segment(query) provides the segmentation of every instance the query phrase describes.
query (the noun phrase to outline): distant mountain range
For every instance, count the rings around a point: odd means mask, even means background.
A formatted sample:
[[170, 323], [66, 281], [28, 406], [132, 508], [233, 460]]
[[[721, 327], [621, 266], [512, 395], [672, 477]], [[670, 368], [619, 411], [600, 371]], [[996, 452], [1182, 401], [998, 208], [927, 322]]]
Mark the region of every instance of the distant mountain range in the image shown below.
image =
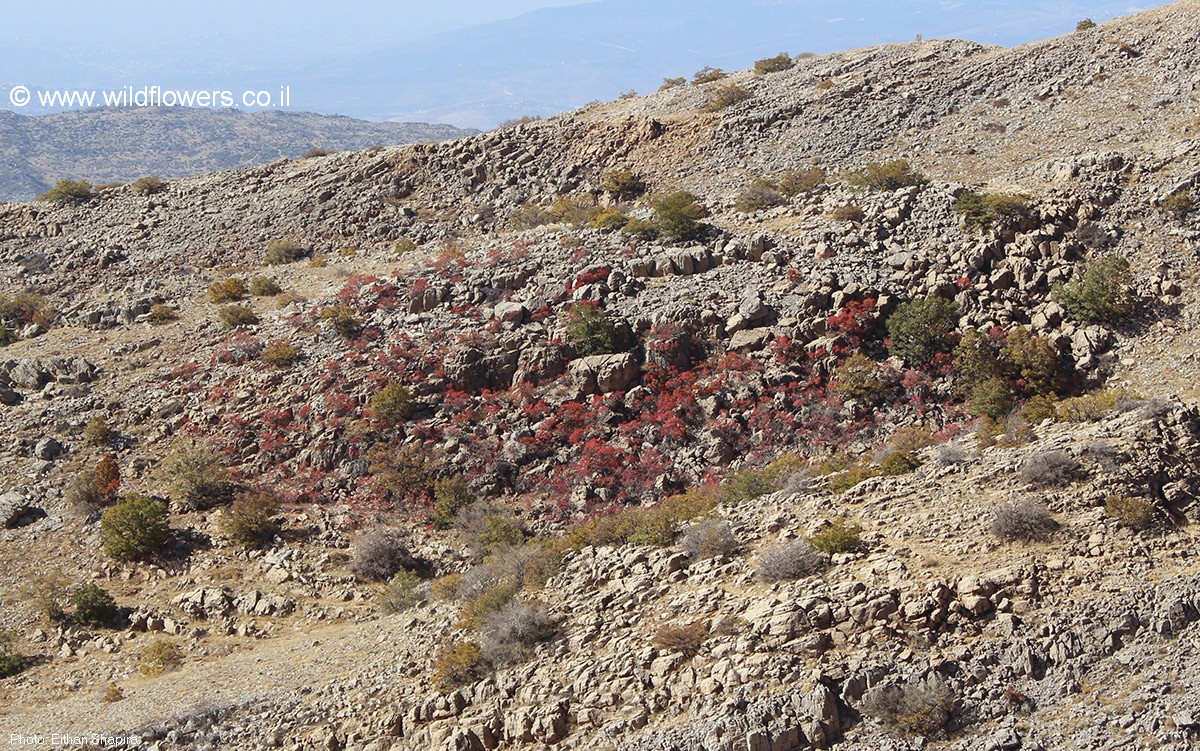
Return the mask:
[[296, 157], [313, 147], [335, 150], [361, 149], [377, 144], [387, 145], [452, 138], [474, 132], [445, 125], [396, 122], [370, 122], [347, 117], [273, 111], [252, 113], [238, 111], [162, 107], [146, 108], [91, 109], [31, 117], [0, 110], [0, 200], [32, 199], [62, 178], [85, 179], [95, 184], [128, 181], [151, 173], [166, 179], [264, 163], [283, 157]]

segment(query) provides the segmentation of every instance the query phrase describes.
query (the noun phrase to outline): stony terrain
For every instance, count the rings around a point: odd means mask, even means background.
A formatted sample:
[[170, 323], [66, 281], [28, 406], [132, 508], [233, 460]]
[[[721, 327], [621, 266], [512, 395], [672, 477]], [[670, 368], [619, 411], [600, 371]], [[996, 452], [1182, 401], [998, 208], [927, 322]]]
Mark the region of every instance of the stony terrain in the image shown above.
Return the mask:
[[124, 183], [146, 175], [175, 178], [265, 163], [283, 157], [295, 157], [314, 147], [332, 150], [361, 149], [380, 144], [398, 144], [458, 137], [472, 132], [450, 126], [415, 123], [372, 122], [310, 113], [217, 111], [185, 108], [96, 108], [32, 117], [0, 111], [0, 201], [30, 200], [48, 190], [58, 179], [85, 179], [95, 184]]
[[[1, 681], [0, 733], [137, 734], [152, 748], [615, 748], [626, 749], [1186, 749], [1200, 736], [1200, 581], [1193, 528], [1200, 444], [1197, 383], [1196, 212], [1169, 212], [1170, 198], [1197, 190], [1198, 3], [1190, 0], [1015, 50], [938, 40], [799, 59], [790, 70], [673, 88], [449, 142], [342, 153], [170, 182], [150, 196], [119, 186], [81, 203], [0, 206], [0, 274], [6, 295], [41, 294], [41, 307], [11, 321], [0, 367], [5, 485], [0, 499], [1, 627], [15, 632], [25, 670]], [[923, 363], [899, 356], [890, 317], [925, 297], [956, 302], [955, 335], [990, 352], [1025, 335], [1053, 356], [1055, 387], [1034, 393], [1032, 374], [1011, 378], [1013, 414], [989, 421], [969, 391], [967, 355], [943, 353]], [[120, 490], [168, 500], [171, 542], [143, 561], [119, 561], [102, 551], [100, 508], [80, 504], [74, 489], [109, 454], [118, 466]], [[225, 529], [227, 498], [203, 508], [182, 501], [168, 468], [181, 446], [211, 446], [230, 484], [274, 496], [280, 528], [261, 550], [238, 546]], [[1110, 254], [1129, 260], [1135, 309], [1116, 320], [1084, 320], [1055, 290]], [[707, 230], [687, 240], [646, 239], [588, 222], [604, 207], [650, 221], [658, 195], [691, 190], [707, 210]], [[123, 611], [106, 629], [38, 613], [36, 590], [54, 568], [109, 590]], [[400, 530], [415, 588], [394, 613], [384, 613], [387, 591], [359, 565], [368, 540], [382, 528]], [[762, 209], [743, 203], [751, 183], [820, 163], [826, 179]], [[1021, 194], [1020, 209], [980, 228], [956, 209], [965, 193]], [[858, 525], [860, 541], [779, 575], [806, 540]], [[861, 185], [854, 170], [900, 158], [929, 179], [900, 187]], [[161, 676], [138, 674], [148, 645], [162, 639], [180, 649], [183, 664]], [[229, 278], [270, 277], [283, 292], [213, 302]], [[640, 174], [647, 196], [615, 196], [602, 190], [605, 172]], [[1004, 513], [1042, 507], [1037, 533], [1005, 535]], [[603, 352], [578, 332], [589, 311], [609, 323]], [[753, 96], [714, 112], [706, 103], [733, 82]], [[854, 357], [867, 357], [871, 387], [850, 391]], [[455, 480], [474, 502], [443, 519]], [[247, 305], [254, 316], [233, 322], [229, 305]], [[403, 385], [402, 410], [380, 399]]]

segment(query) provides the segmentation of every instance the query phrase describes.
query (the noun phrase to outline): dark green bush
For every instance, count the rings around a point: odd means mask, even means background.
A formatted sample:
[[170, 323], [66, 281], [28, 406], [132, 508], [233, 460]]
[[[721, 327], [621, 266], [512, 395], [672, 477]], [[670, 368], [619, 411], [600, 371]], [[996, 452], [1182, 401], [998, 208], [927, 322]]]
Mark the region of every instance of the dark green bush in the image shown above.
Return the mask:
[[229, 478], [229, 474], [217, 451], [202, 443], [186, 441], [181, 441], [174, 446], [164, 459], [157, 470], [159, 478], [167, 486], [167, 494], [179, 510], [204, 510], [229, 502], [233, 498], [234, 487]]
[[601, 181], [601, 189], [618, 201], [630, 200], [644, 193], [647, 187], [643, 179], [638, 175], [630, 170], [613, 170], [603, 173]]
[[586, 302], [581, 302], [573, 305], [568, 309], [566, 319], [566, 330], [573, 342], [577, 353], [582, 356], [617, 353], [617, 330], [614, 323], [600, 306]]
[[886, 399], [891, 388], [890, 384], [880, 377], [878, 364], [860, 352], [856, 352], [835, 369], [833, 380], [833, 390], [844, 398], [862, 402], [868, 405], [877, 405]]
[[100, 520], [100, 537], [104, 553], [117, 560], [142, 560], [155, 554], [163, 548], [169, 538], [170, 532], [167, 522], [167, 509], [165, 504], [145, 496], [130, 494], [105, 511]]
[[115, 599], [104, 589], [95, 583], [88, 583], [76, 589], [73, 593], [71, 599], [74, 609], [73, 620], [80, 625], [96, 628], [103, 628], [114, 627], [120, 615]]
[[761, 75], [788, 70], [796, 64], [787, 52], [781, 52], [776, 56], [757, 60], [754, 65], [754, 71], [757, 75]]
[[891, 353], [914, 365], [928, 364], [936, 354], [951, 352], [957, 341], [955, 333], [959, 317], [959, 307], [954, 301], [937, 297], [913, 300], [899, 305], [886, 321], [890, 341], [889, 348]]
[[386, 614], [393, 614], [405, 611], [415, 606], [424, 600], [424, 595], [420, 588], [422, 582], [418, 575], [410, 571], [402, 570], [393, 576], [377, 595], [376, 601], [380, 611]]
[[685, 191], [679, 191], [657, 199], [653, 204], [655, 224], [660, 233], [674, 240], [683, 241], [697, 239], [707, 227], [699, 221], [709, 215], [695, 194]]
[[39, 196], [37, 200], [62, 204], [72, 203], [76, 204], [83, 203], [94, 197], [93, 187], [88, 181], [74, 181], [66, 179], [60, 179], [51, 189]]
[[411, 389], [401, 383], [390, 383], [370, 398], [371, 409], [375, 419], [385, 423], [395, 424], [407, 419], [413, 411], [413, 397]]
[[968, 406], [971, 413], [978, 416], [985, 416], [998, 420], [1011, 412], [1014, 406], [1014, 396], [1008, 383], [1003, 378], [993, 377], [974, 384], [971, 388], [969, 394]]
[[1063, 306], [1074, 319], [1086, 323], [1117, 323], [1134, 310], [1136, 301], [1132, 288], [1133, 279], [1128, 261], [1118, 256], [1108, 255], [1097, 259], [1087, 266], [1083, 274], [1066, 283], [1057, 283], [1052, 290], [1052, 297]]
[[924, 184], [929, 181], [922, 175], [912, 170], [907, 160], [895, 160], [884, 163], [869, 163], [862, 169], [851, 173], [846, 177], [852, 185], [878, 190], [889, 191], [911, 186]]
[[1051, 394], [1063, 386], [1062, 359], [1058, 349], [1047, 340], [1032, 334], [1026, 328], [1017, 327], [1009, 333], [999, 353], [1002, 367], [1008, 376], [1019, 383], [1027, 394]]
[[460, 511], [472, 505], [476, 499], [468, 484], [461, 474], [456, 474], [439, 480], [434, 484], [434, 504], [432, 514], [432, 521], [436, 529], [447, 529], [451, 527]]
[[278, 505], [270, 495], [265, 493], [244, 492], [236, 495], [231, 505], [222, 511], [220, 519], [220, 530], [234, 542], [247, 548], [262, 548], [270, 544], [281, 529], [276, 517], [280, 511]]
[[17, 635], [10, 631], [0, 631], [0, 678], [10, 677], [19, 673], [25, 667], [25, 659], [17, 650]]
[[1008, 194], [982, 194], [967, 190], [957, 198], [954, 207], [957, 212], [963, 215], [966, 226], [987, 230], [998, 222], [1008, 221], [1026, 215], [1030, 209], [1027, 196]]
[[879, 471], [882, 476], [896, 476], [910, 473], [920, 467], [922, 462], [913, 451], [892, 451], [880, 463]]

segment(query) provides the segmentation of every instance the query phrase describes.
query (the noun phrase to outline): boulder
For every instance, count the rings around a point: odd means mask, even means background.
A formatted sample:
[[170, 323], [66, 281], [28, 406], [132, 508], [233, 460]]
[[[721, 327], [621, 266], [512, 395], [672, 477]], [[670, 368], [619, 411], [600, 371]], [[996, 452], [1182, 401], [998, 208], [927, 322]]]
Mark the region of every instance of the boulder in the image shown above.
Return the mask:
[[637, 382], [640, 375], [640, 369], [632, 354], [595, 355], [581, 358], [572, 362], [569, 368], [571, 375], [577, 386], [584, 394], [608, 393], [625, 390]]

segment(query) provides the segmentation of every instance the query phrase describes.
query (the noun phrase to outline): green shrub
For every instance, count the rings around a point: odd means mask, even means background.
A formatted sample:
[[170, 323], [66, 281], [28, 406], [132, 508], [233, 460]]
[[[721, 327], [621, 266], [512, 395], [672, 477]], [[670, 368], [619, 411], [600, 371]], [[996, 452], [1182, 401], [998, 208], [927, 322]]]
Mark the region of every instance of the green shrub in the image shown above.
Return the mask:
[[282, 292], [282, 288], [274, 278], [259, 275], [252, 278], [249, 285], [249, 293], [254, 296], [261, 297], [268, 297], [277, 295]]
[[319, 319], [324, 322], [328, 322], [337, 333], [347, 339], [353, 338], [361, 332], [362, 323], [348, 305], [341, 304], [322, 308], [318, 315]]
[[1123, 526], [1136, 530], [1145, 529], [1153, 525], [1155, 521], [1156, 508], [1153, 502], [1145, 498], [1115, 495], [1111, 495], [1106, 499], [1105, 508], [1107, 516], [1114, 519]]
[[653, 638], [654, 645], [661, 650], [679, 652], [688, 657], [695, 655], [712, 634], [706, 621], [699, 620], [688, 624], [679, 626], [663, 625], [656, 632]]
[[985, 416], [998, 420], [1011, 412], [1014, 406], [1014, 396], [1008, 383], [1003, 378], [993, 377], [977, 383], [971, 387], [968, 400], [968, 407], [971, 414], [978, 416]]
[[218, 317], [225, 329], [232, 329], [257, 325], [261, 320], [250, 305], [227, 305], [218, 310]]
[[115, 599], [104, 589], [95, 583], [88, 583], [74, 590], [71, 599], [74, 609], [73, 620], [80, 625], [96, 628], [103, 628], [114, 627], [120, 615]]
[[1097, 259], [1088, 265], [1083, 274], [1066, 283], [1057, 283], [1052, 290], [1052, 298], [1064, 306], [1070, 316], [1083, 323], [1117, 323], [1134, 310], [1136, 301], [1132, 288], [1133, 279], [1128, 261], [1118, 256], [1108, 255]]
[[659, 234], [658, 226], [652, 221], [633, 218], [628, 220], [622, 228], [622, 232], [634, 238], [646, 240], [652, 240], [657, 238]]
[[175, 308], [161, 304], [153, 304], [147, 318], [147, 322], [154, 326], [163, 325], [178, 320], [180, 317], [179, 313]]
[[922, 462], [913, 451], [892, 451], [880, 462], [879, 473], [884, 476], [898, 476], [912, 472], [921, 466]]
[[277, 239], [267, 244], [263, 262], [267, 265], [282, 265], [296, 262], [307, 255], [303, 246], [293, 240]]
[[822, 168], [815, 165], [811, 167], [787, 172], [780, 176], [777, 182], [777, 187], [779, 191], [788, 196], [792, 196], [811, 191], [826, 182], [827, 176], [826, 171]]
[[234, 542], [246, 548], [262, 548], [270, 544], [280, 530], [280, 525], [275, 518], [279, 512], [279, 506], [272, 497], [265, 493], [243, 492], [236, 495], [231, 505], [222, 511], [220, 519], [220, 530]]
[[162, 461], [157, 471], [158, 476], [167, 488], [167, 494], [179, 510], [204, 510], [232, 501], [234, 487], [229, 478], [229, 474], [218, 453], [210, 447], [201, 443], [183, 441], [176, 444]]
[[808, 540], [815, 549], [826, 554], [834, 554], [860, 551], [863, 546], [861, 525], [847, 523], [845, 520], [837, 519], [816, 533], [810, 536]]
[[1062, 400], [1055, 405], [1054, 415], [1061, 420], [1078, 423], [1098, 421], [1111, 412], [1116, 406], [1118, 401], [1124, 395], [1119, 392], [1106, 389], [1088, 394]]
[[85, 443], [94, 446], [100, 446], [105, 444], [114, 438], [116, 433], [109, 423], [106, 418], [100, 415], [93, 415], [89, 420], [83, 431], [83, 436]]
[[391, 424], [396, 424], [406, 419], [413, 413], [413, 397], [411, 389], [401, 383], [390, 383], [370, 398], [370, 405], [374, 419]]
[[847, 176], [848, 182], [855, 186], [884, 191], [890, 191], [905, 187], [924, 184], [929, 181], [922, 175], [912, 170], [907, 160], [895, 160], [884, 163], [869, 163], [863, 169], [852, 172]]
[[15, 633], [6, 630], [0, 632], [0, 678], [10, 677], [19, 673], [25, 667], [25, 658], [17, 651], [17, 637]]
[[999, 353], [1002, 365], [1008, 376], [1019, 381], [1027, 394], [1050, 394], [1062, 386], [1061, 357], [1056, 347], [1048, 341], [1030, 333], [1027, 328], [1018, 327], [1010, 331]]
[[757, 60], [754, 65], [754, 71], [756, 75], [761, 75], [788, 70], [796, 64], [787, 52], [781, 52], [776, 56]]
[[708, 103], [702, 108], [706, 111], [711, 112], [722, 110], [736, 104], [753, 98], [753, 94], [740, 84], [730, 83], [717, 88]]
[[418, 247], [414, 241], [408, 238], [401, 238], [394, 243], [392, 247], [392, 251], [395, 255], [400, 256], [404, 255], [413, 251]]
[[735, 473], [721, 486], [720, 493], [721, 502], [736, 505], [748, 502], [778, 490], [776, 478], [766, 471], [761, 469], [745, 469]]
[[725, 78], [727, 74], [722, 69], [707, 66], [694, 73], [691, 83], [694, 85], [698, 85], [713, 82]]
[[468, 484], [461, 474], [457, 474], [438, 480], [434, 485], [434, 502], [432, 514], [433, 525], [438, 529], [447, 529], [451, 527], [460, 511], [472, 505], [476, 499]]
[[860, 352], [856, 352], [835, 369], [833, 380], [833, 390], [844, 398], [859, 401], [869, 405], [878, 405], [885, 400], [891, 388], [890, 384], [880, 377], [878, 364]]
[[376, 598], [377, 605], [380, 611], [386, 614], [393, 614], [405, 611], [415, 606], [424, 600], [424, 596], [420, 590], [421, 580], [417, 574], [409, 571], [400, 571], [391, 578], [381, 589]]
[[236, 277], [230, 277], [213, 283], [208, 287], [208, 294], [210, 301], [216, 303], [233, 302], [243, 300], [247, 294], [247, 285], [243, 279]]
[[630, 170], [610, 170], [602, 174], [600, 187], [614, 199], [618, 201], [630, 200], [644, 193], [647, 188], [646, 184], [640, 176]]
[[597, 229], [611, 231], [617, 230], [623, 228], [630, 221], [629, 217], [618, 210], [614, 209], [606, 209], [594, 217], [589, 224], [592, 228]]
[[183, 661], [183, 651], [179, 646], [159, 637], [143, 651], [139, 666], [139, 672], [145, 677], [156, 677], [179, 667]]
[[955, 330], [959, 320], [959, 307], [954, 301], [937, 297], [913, 300], [899, 305], [886, 321], [890, 341], [889, 350], [894, 355], [900, 357], [910, 364], [919, 366], [929, 363], [937, 354], [950, 352], [956, 344]]
[[755, 180], [752, 184], [735, 199], [735, 210], [747, 213], [772, 208], [786, 203], [786, 199], [778, 189], [774, 182], [760, 178]]
[[999, 377], [1001, 370], [999, 354], [988, 337], [975, 329], [967, 329], [962, 335], [953, 351], [953, 365], [959, 390], [964, 395], [969, 397], [974, 386], [982, 382]]
[[699, 221], [709, 215], [700, 203], [698, 196], [686, 191], [679, 191], [657, 199], [653, 204], [655, 224], [660, 233], [674, 240], [684, 241], [698, 238], [707, 227]]
[[165, 504], [145, 496], [130, 494], [105, 511], [100, 520], [100, 538], [104, 552], [113, 559], [127, 561], [145, 559], [159, 552], [167, 543], [170, 533], [167, 521], [167, 509]]
[[266, 344], [261, 352], [259, 357], [262, 362], [277, 368], [287, 368], [294, 364], [300, 357], [299, 350], [293, 345], [285, 340], [277, 339]]
[[484, 674], [481, 657], [481, 649], [478, 643], [470, 641], [461, 641], [454, 643], [442, 651], [435, 657], [433, 667], [433, 684], [439, 692], [448, 693], [462, 686], [470, 684], [482, 678]]
[[998, 222], [1005, 222], [1026, 215], [1029, 210], [1028, 196], [1005, 194], [982, 194], [971, 191], [965, 191], [956, 200], [954, 207], [957, 212], [963, 215], [966, 226], [987, 230]]
[[133, 191], [139, 195], [146, 196], [160, 192], [166, 187], [164, 182], [155, 175], [140, 177], [131, 184]]
[[566, 330], [573, 342], [579, 357], [603, 354], [612, 354], [617, 352], [617, 330], [615, 324], [600, 306], [584, 302], [580, 302], [573, 305], [568, 309], [566, 319]]
[[535, 204], [525, 204], [513, 212], [509, 217], [509, 223], [512, 228], [519, 231], [531, 229], [554, 222], [556, 218], [552, 211]]
[[1075, 28], [1077, 32], [1085, 31], [1096, 27], [1097, 25], [1091, 18], [1085, 18], [1078, 22]]
[[1163, 200], [1160, 208], [1177, 221], [1184, 221], [1192, 212], [1196, 210], [1196, 201], [1188, 190], [1181, 190], [1172, 194]]
[[88, 181], [74, 181], [66, 179], [60, 179], [50, 190], [38, 196], [38, 200], [48, 202], [63, 204], [71, 203], [75, 204], [84, 203], [94, 197], [93, 187]]

